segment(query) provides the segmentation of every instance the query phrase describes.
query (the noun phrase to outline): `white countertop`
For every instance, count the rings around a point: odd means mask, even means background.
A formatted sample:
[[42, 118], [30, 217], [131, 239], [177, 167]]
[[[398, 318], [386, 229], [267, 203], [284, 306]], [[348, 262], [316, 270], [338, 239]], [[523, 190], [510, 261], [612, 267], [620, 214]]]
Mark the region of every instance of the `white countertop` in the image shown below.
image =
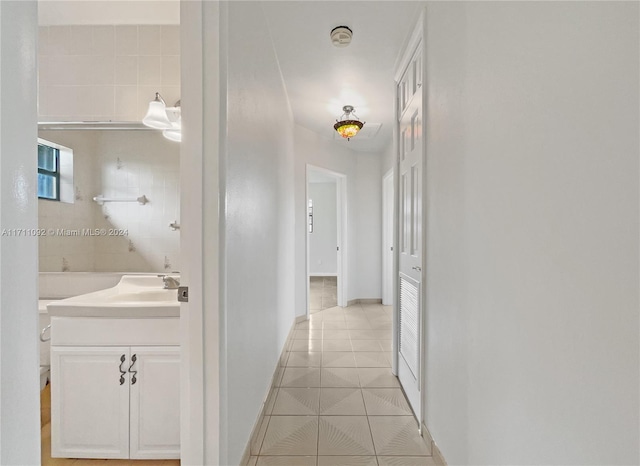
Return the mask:
[[163, 283], [162, 278], [155, 276], [141, 276], [125, 275], [116, 286], [107, 289], [60, 300], [48, 301], [45, 305], [50, 316], [77, 317], [106, 317], [129, 318], [179, 317], [180, 309], [176, 289], [171, 290], [163, 289]]

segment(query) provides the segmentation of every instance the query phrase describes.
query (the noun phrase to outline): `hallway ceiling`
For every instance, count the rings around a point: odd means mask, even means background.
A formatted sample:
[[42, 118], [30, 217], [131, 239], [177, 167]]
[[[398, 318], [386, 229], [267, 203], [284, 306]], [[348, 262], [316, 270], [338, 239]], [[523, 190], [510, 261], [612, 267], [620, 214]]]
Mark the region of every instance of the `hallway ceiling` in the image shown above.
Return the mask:
[[[367, 152], [383, 151], [391, 143], [394, 114], [394, 68], [399, 52], [412, 29], [422, 4], [414, 1], [353, 1], [349, 2], [327, 1], [266, 1], [262, 4], [272, 33], [272, 37], [296, 123], [353, 150]], [[348, 141], [340, 137], [332, 127], [340, 116], [344, 105], [353, 105], [358, 116], [366, 123], [360, 134]], [[344, 24], [353, 30], [353, 41], [347, 48], [337, 48], [332, 45], [329, 36], [331, 29]]]

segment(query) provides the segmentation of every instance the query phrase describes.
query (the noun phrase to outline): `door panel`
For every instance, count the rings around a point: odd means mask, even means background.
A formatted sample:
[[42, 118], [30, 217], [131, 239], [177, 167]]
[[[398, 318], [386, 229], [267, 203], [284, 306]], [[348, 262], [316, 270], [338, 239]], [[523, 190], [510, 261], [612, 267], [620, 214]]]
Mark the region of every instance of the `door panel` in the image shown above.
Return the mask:
[[398, 110], [398, 123], [399, 145], [398, 150], [400, 190], [399, 202], [400, 206], [398, 219], [400, 244], [399, 258], [398, 329], [398, 376], [416, 417], [421, 420], [422, 316], [421, 288], [422, 284], [422, 199], [423, 191], [422, 180], [423, 150], [422, 121], [423, 103], [421, 83], [420, 65], [421, 47], [417, 48], [398, 85], [398, 95], [402, 97]]
[[130, 459], [168, 459], [180, 457], [180, 405], [179, 401], [180, 375], [180, 347], [131, 347], [131, 360], [136, 359], [130, 368], [131, 424], [131, 436]]
[[129, 457], [129, 377], [126, 371], [129, 359], [129, 347], [51, 347], [52, 392], [52, 457], [79, 458], [115, 458], [124, 459]]

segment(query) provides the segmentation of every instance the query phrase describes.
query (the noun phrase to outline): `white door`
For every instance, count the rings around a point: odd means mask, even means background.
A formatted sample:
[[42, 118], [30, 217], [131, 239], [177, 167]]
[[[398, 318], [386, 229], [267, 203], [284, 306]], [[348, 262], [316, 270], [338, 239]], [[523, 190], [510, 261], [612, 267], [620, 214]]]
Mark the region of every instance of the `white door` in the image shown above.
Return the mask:
[[130, 439], [130, 459], [167, 459], [180, 458], [180, 347], [166, 347], [131, 347], [130, 385], [131, 434]]
[[391, 170], [383, 179], [383, 249], [382, 253], [383, 265], [382, 289], [383, 293], [382, 300], [382, 305], [393, 305], [393, 285], [394, 281], [393, 262], [393, 250], [394, 202], [394, 180], [393, 173]]
[[129, 347], [51, 347], [52, 393], [52, 457], [77, 458], [129, 458], [129, 376], [127, 372], [129, 357]]
[[421, 81], [421, 47], [418, 47], [407, 64], [402, 76], [397, 85], [398, 99], [398, 116], [399, 204], [399, 236], [398, 323], [398, 376], [416, 417], [421, 423], [421, 388], [422, 304], [421, 300], [422, 268], [422, 164], [423, 157], [422, 124], [423, 103]]

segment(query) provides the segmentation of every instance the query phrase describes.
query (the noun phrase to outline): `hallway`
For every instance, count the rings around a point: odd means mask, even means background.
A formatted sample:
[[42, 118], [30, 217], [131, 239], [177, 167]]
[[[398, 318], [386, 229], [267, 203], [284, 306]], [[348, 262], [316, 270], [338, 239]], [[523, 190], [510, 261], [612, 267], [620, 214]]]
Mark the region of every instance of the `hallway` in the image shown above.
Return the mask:
[[298, 324], [287, 344], [288, 352], [283, 363], [285, 368], [270, 397], [267, 408], [267, 415], [253, 446], [249, 465], [341, 466], [354, 465], [435, 465], [426, 444], [419, 436], [416, 422], [395, 376], [391, 375], [391, 306], [357, 304], [346, 308], [335, 307], [312, 314], [309, 320]]

